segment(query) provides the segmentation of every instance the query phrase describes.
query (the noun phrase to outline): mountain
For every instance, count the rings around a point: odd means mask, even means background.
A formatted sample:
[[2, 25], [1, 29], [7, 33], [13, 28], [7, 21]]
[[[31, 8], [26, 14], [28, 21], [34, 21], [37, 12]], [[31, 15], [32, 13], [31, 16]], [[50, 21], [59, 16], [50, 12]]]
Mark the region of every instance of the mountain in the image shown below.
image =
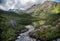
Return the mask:
[[28, 8], [25, 12], [29, 13], [33, 12], [37, 13], [39, 12], [42, 13], [40, 12], [49, 13], [53, 13], [55, 8], [58, 9], [59, 9], [59, 13], [60, 11], [59, 7], [60, 9], [60, 3], [53, 1], [45, 1], [44, 3], [36, 5], [31, 6], [31, 8]]
[[26, 10], [24, 10], [24, 12], [29, 13], [31, 13], [41, 5], [39, 4], [35, 5], [37, 4], [35, 4], [33, 5], [29, 8]]
[[56, 7], [58, 6], [59, 9], [60, 4], [60, 3], [59, 3], [52, 1], [46, 1], [38, 7], [35, 11], [35, 12], [39, 12], [48, 13], [53, 13], [53, 11], [55, 8], [58, 9]]
[[[38, 17], [38, 18], [41, 18], [39, 21], [31, 23], [32, 23], [36, 30], [35, 32], [32, 32], [32, 34], [30, 33], [30, 35], [32, 35], [31, 37], [34, 37], [37, 38], [38, 40], [40, 39], [41, 41], [51, 41], [55, 39], [60, 37], [59, 34], [60, 34], [60, 3], [54, 2], [54, 1], [45, 1], [43, 4], [40, 4], [40, 5], [36, 6], [36, 8], [34, 8], [34, 10], [33, 10], [32, 15], [33, 17]], [[41, 20], [42, 18], [46, 20]], [[32, 11], [32, 9], [30, 9]], [[29, 11], [29, 10], [26, 10]], [[33, 7], [32, 7], [33, 8]], [[29, 12], [30, 13], [30, 12]], [[59, 31], [58, 30], [59, 30]], [[58, 33], [59, 32], [59, 33]]]
[[[46, 22], [46, 23], [51, 24], [54, 21], [59, 18], [58, 17], [60, 18], [59, 15], [60, 15], [60, 3], [59, 2], [55, 2], [55, 1], [45, 1], [44, 3], [37, 6], [37, 8], [35, 8], [32, 14], [33, 17], [37, 17], [42, 19], [45, 19], [45, 20], [41, 20], [35, 23], [33, 23], [37, 25], [37, 24], [43, 25]], [[48, 23], [50, 21], [50, 23]], [[31, 10], [33, 10], [31, 9]], [[58, 16], [58, 17], [57, 16]], [[45, 25], [46, 25], [46, 24]]]
[[[18, 10], [18, 9], [10, 9], [8, 11], [12, 11], [17, 13], [22, 13], [23, 11], [24, 13], [32, 13], [33, 12], [37, 13], [37, 12], [40, 12], [41, 13], [41, 12], [44, 12], [44, 13], [54, 13], [54, 12], [57, 12], [56, 10], [58, 10], [58, 12], [60, 12], [60, 9], [59, 9], [60, 8], [60, 2], [55, 2], [55, 1], [45, 1], [44, 3], [41, 4], [35, 4], [31, 6], [31, 7], [25, 10]], [[54, 9], [57, 8], [57, 9]], [[59, 9], [59, 10], [58, 9]]]
[[20, 9], [10, 9], [7, 11], [18, 13], [30, 13], [34, 11], [36, 7], [37, 10], [38, 6], [40, 6], [40, 4], [35, 4], [25, 10], [20, 10], [22, 9], [18, 10]]

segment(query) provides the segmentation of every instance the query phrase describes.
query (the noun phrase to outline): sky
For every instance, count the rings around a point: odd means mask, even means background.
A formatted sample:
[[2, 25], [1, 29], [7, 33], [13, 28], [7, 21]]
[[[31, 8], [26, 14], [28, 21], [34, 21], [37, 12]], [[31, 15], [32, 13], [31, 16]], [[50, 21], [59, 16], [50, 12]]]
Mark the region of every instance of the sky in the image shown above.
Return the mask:
[[[43, 3], [43, 2], [47, 0], [0, 0], [0, 9], [6, 10], [13, 9], [25, 10], [35, 4]], [[60, 0], [49, 0], [52, 1], [60, 2]]]
[[56, 2], [60, 2], [60, 0], [55, 0]]

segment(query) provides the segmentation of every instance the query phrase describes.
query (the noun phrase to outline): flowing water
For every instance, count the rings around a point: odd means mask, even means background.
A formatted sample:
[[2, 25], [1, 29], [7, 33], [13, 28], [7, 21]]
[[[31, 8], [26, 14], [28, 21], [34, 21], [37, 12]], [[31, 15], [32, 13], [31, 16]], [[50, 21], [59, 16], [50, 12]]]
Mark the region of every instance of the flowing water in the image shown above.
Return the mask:
[[[28, 29], [30, 29], [28, 31], [20, 34], [19, 33], [20, 37], [19, 35], [15, 41], [37, 41], [36, 39], [29, 37], [29, 32], [30, 32], [34, 31], [34, 27], [31, 25], [27, 25], [29, 26], [24, 26]], [[60, 38], [59, 38], [55, 40], [51, 40], [54, 41], [60, 41]], [[39, 41], [41, 40], [37, 40]]]
[[19, 38], [14, 41], [35, 41], [37, 40], [30, 37], [29, 36], [29, 32], [30, 32], [34, 31], [34, 27], [31, 25], [27, 25], [29, 26], [24, 26], [29, 29], [28, 31], [23, 33], [19, 34], [21, 36], [16, 37]]

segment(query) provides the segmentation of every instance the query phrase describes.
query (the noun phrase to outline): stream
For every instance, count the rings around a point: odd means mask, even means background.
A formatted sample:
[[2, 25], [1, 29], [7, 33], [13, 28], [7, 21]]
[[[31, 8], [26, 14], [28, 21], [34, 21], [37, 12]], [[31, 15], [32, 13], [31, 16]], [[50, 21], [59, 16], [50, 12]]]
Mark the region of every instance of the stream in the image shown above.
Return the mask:
[[[28, 25], [24, 27], [28, 28], [26, 29], [30, 29], [29, 30], [23, 33], [19, 34], [19, 35], [15, 41], [39, 41], [41, 40], [37, 40], [33, 38], [29, 37], [29, 32], [30, 32], [34, 31], [34, 27], [32, 25]], [[60, 41], [60, 38], [59, 38], [55, 40], [51, 40], [54, 41]]]
[[37, 40], [30, 37], [29, 36], [29, 32], [30, 32], [34, 31], [34, 27], [31, 25], [27, 25], [29, 26], [24, 26], [28, 29], [30, 29], [28, 31], [23, 33], [19, 34], [21, 36], [16, 37], [19, 38], [14, 41], [35, 41]]

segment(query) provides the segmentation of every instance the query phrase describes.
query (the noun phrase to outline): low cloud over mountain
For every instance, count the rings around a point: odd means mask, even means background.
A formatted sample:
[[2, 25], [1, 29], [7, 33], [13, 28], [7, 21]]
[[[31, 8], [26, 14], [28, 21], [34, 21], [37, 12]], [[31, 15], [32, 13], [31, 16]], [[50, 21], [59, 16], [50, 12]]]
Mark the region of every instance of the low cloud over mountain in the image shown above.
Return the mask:
[[47, 0], [0, 0], [0, 9], [7, 10], [11, 9], [15, 9], [24, 10], [30, 7], [34, 4], [42, 3]]

